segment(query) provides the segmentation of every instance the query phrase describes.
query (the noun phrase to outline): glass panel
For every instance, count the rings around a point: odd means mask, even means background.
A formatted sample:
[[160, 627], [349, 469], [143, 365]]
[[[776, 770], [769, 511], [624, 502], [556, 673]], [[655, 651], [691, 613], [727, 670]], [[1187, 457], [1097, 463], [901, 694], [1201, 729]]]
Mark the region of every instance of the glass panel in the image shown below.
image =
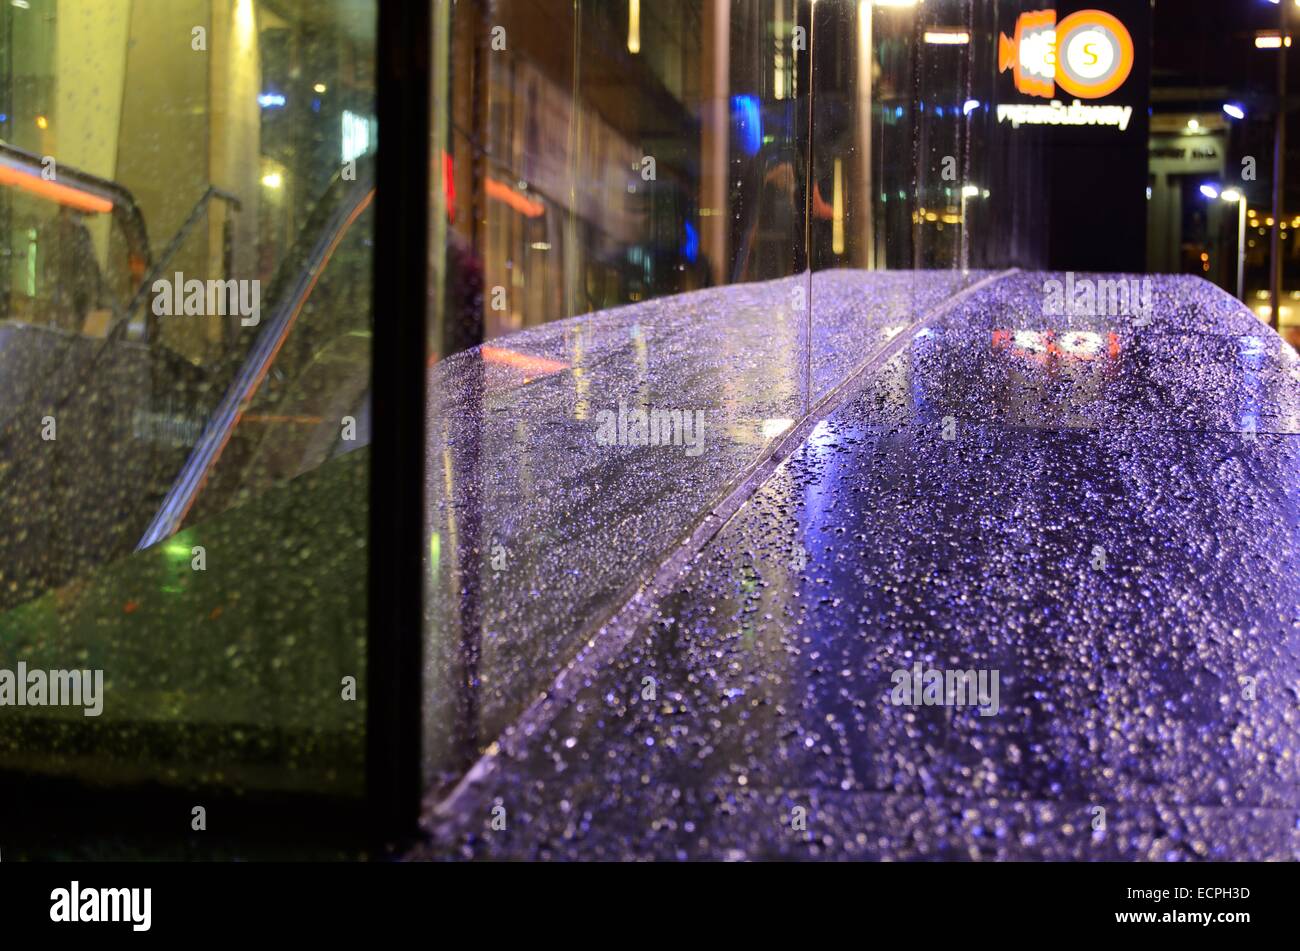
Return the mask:
[[1017, 130], [1018, 142], [1008, 143], [994, 117], [998, 15], [1014, 5], [945, 0], [920, 3], [832, 0], [815, 6], [812, 240], [814, 277], [812, 356], [814, 391], [822, 395], [906, 328], [956, 293], [1011, 260], [1031, 265], [1043, 259], [1046, 234], [1040, 136], [1030, 129]]
[[[1010, 258], [1039, 261], [1045, 243], [1037, 177], [1019, 163], [1034, 155], [1034, 130], [1005, 150], [990, 110], [997, 74], [997, 31], [1016, 16], [1010, 3], [768, 0], [538, 0], [484, 4], [435, 3], [432, 354], [426, 763], [433, 783], [451, 783], [516, 717], [741, 478], [826, 395], [924, 315]], [[705, 435], [698, 452], [629, 434], [657, 411], [700, 413]]]
[[995, 270], [1014, 264], [1026, 270], [1047, 267], [1049, 212], [1048, 206], [1050, 166], [1046, 150], [1048, 131], [1028, 124], [1017, 128], [999, 120], [995, 104], [1013, 97], [997, 91], [1013, 81], [999, 59], [1000, 35], [1013, 34], [1024, 5], [1008, 0], [974, 3], [970, 15], [972, 45], [970, 55], [971, 82], [963, 108], [968, 136], [968, 172], [963, 183], [964, 254], [970, 269]]
[[658, 0], [651, 2], [531, 0], [490, 5], [435, 3], [435, 39], [432, 339], [437, 362], [431, 380], [429, 665], [426, 714], [427, 773], [432, 781], [452, 781], [550, 680], [629, 592], [806, 410], [810, 397], [808, 355], [811, 285], [806, 263], [809, 6], [794, 0]]
[[963, 268], [963, 253], [970, 247], [962, 229], [964, 205], [979, 196], [966, 194], [971, 156], [969, 131], [970, 111], [964, 105], [970, 100], [972, 39], [970, 24], [971, 5], [963, 0], [941, 0], [917, 7], [913, 34], [919, 33], [919, 42], [915, 42], [916, 76], [913, 111], [915, 197], [917, 205], [913, 213], [915, 233], [914, 266], [923, 270]]
[[[365, 656], [373, 151], [376, 142], [374, 0], [32, 0], [0, 8], [0, 382], [5, 390], [0, 465], [0, 771], [119, 787], [145, 783], [251, 793], [300, 793], [357, 799], [363, 792]], [[33, 693], [39, 672], [66, 671], [61, 692]]]

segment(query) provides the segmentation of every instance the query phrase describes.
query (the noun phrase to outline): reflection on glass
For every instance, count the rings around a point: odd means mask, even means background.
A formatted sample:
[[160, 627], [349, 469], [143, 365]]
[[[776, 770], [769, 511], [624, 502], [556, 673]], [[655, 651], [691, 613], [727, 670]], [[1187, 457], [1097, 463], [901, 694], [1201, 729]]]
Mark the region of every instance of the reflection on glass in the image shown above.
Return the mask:
[[356, 797], [362, 793], [364, 705], [348, 684], [364, 683], [371, 229], [375, 10], [374, 0], [337, 0], [308, 4], [238, 0], [129, 3], [121, 0], [32, 0], [0, 9], [0, 472], [0, 668], [101, 671], [104, 707], [97, 717], [66, 705], [0, 706], [0, 770], [113, 785], [148, 783]]
[[[427, 775], [435, 785], [452, 783], [524, 709], [746, 469], [796, 429], [812, 405], [880, 349], [909, 335], [914, 322], [1008, 257], [1008, 241], [1032, 244], [1043, 232], [997, 144], [989, 110], [996, 73], [998, 4], [943, 0], [912, 5], [843, 0], [663, 0], [654, 3], [534, 0], [485, 4], [435, 3], [431, 214], [429, 536], [425, 731]], [[597, 440], [600, 420], [658, 413], [701, 414], [707, 439], [699, 455], [666, 451], [655, 439]]]
[[[430, 779], [452, 781], [554, 673], [632, 581], [653, 565], [738, 472], [789, 431], [810, 400], [807, 336], [812, 297], [807, 265], [808, 5], [794, 1], [659, 0], [655, 3], [532, 1], [435, 5], [431, 324], [433, 439], [430, 447], [427, 762]], [[703, 441], [652, 435], [638, 444], [634, 422], [644, 419], [703, 420]], [[589, 572], [564, 571], [565, 561], [587, 551], [606, 553]], [[625, 466], [626, 493], [611, 492], [605, 466]], [[611, 445], [595, 441], [602, 420], [619, 420]], [[678, 489], [671, 497], [657, 495], [663, 476]]]

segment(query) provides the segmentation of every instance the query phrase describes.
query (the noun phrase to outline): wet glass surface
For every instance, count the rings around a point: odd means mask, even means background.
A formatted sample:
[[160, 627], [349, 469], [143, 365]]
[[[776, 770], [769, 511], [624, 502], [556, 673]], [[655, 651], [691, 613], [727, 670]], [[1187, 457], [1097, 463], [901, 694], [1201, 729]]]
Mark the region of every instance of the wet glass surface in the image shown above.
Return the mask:
[[[101, 789], [155, 783], [191, 787], [346, 797], [362, 795], [364, 706], [341, 702], [340, 684], [347, 675], [365, 681], [367, 455], [364, 451], [324, 465], [300, 479], [260, 494], [258, 498], [7, 612], [0, 622], [4, 667], [12, 671], [20, 661], [30, 670], [102, 669], [101, 712], [90, 719], [79, 706], [6, 707], [0, 757], [4, 769], [51, 777], [75, 777]], [[206, 570], [192, 569], [197, 545], [208, 558]], [[318, 506], [328, 506], [332, 518], [320, 518]]]
[[[1097, 397], [1097, 380], [1068, 374], [1069, 353], [1035, 363], [993, 346], [988, 328], [1016, 323], [1014, 302], [1045, 275], [1016, 275], [986, 287], [950, 314], [951, 327], [919, 331], [811, 434], [649, 607], [613, 663], [574, 672], [554, 703], [525, 718], [441, 812], [443, 834], [430, 854], [495, 857], [1254, 858], [1292, 858], [1297, 846], [1296, 683], [1300, 625], [1299, 436], [1215, 430], [1170, 401], [1150, 400], [1115, 427], [1069, 425]], [[1248, 385], [1249, 361], [1223, 362], [1197, 386], [1199, 364], [1152, 361], [1175, 316], [1157, 311], [1154, 332], [1109, 322], [1129, 345], [1113, 356], [1119, 378], [1135, 392], [1166, 392], [1176, 378], [1192, 407], [1212, 405], [1224, 373]], [[891, 690], [917, 666], [999, 673], [999, 689], [992, 707], [897, 704]], [[1055, 395], [1054, 411], [1021, 415], [1022, 392], [978, 387], [1014, 361], [1026, 387]], [[1189, 280], [1166, 290], [1191, 315], [1233, 310], [1225, 294]], [[1230, 320], [1187, 357], [1207, 360], [1237, 339]], [[502, 832], [487, 826], [493, 804], [504, 806], [513, 822]], [[960, 405], [964, 415], [945, 439], [942, 409]], [[1273, 391], [1293, 401], [1298, 385], [1292, 376]], [[1097, 831], [1095, 807], [1103, 808], [1109, 825]]]
[[[428, 481], [429, 553], [425, 730], [426, 777], [440, 788], [453, 781], [571, 657], [601, 620], [806, 411], [817, 382], [833, 378], [859, 357], [827, 351], [813, 364], [809, 342], [813, 290], [807, 260], [810, 27], [805, 6], [794, 2], [530, 3], [449, 6], [435, 26], [431, 327]], [[859, 340], [910, 308], [899, 291], [858, 307]], [[666, 439], [636, 436], [638, 413], [667, 421]], [[573, 571], [573, 559], [598, 552], [587, 570]]]
[[[431, 417], [435, 419], [428, 458], [430, 562], [426, 728], [431, 779], [451, 782], [534, 697], [654, 567], [802, 416], [803, 368], [796, 359], [805, 324], [787, 308], [793, 279], [708, 290], [547, 325], [442, 361], [432, 370]], [[837, 385], [908, 326], [915, 287], [923, 283], [936, 304], [953, 290], [947, 275], [834, 271], [814, 275], [814, 292], [823, 305], [815, 325], [819, 387]], [[702, 424], [697, 443], [676, 445], [599, 445], [602, 411], [616, 427], [640, 406], [690, 406]]]
[[[179, 786], [247, 796], [290, 793], [353, 802], [363, 794], [364, 699], [346, 681], [364, 682], [369, 459], [369, 414], [374, 119], [375, 4], [370, 0], [311, 3], [188, 3], [31, 0], [0, 12], [0, 620], [0, 768], [14, 796], [55, 778], [102, 791]], [[102, 677], [97, 714], [69, 691], [18, 706], [19, 669]], [[188, 818], [156, 836], [169, 844], [189, 831]], [[45, 830], [50, 849], [81, 847]]]
[[[979, 294], [977, 300], [1036, 300], [1038, 312], [999, 307], [983, 320], [978, 304], [958, 309], [934, 324], [885, 369], [876, 382], [883, 399], [896, 392], [909, 393], [913, 413], [938, 425], [950, 415], [958, 426], [991, 422], [1022, 428], [1079, 429], [1151, 429], [1153, 419], [1164, 429], [1248, 434], [1300, 432], [1300, 362], [1294, 349], [1261, 327], [1230, 320], [1195, 332], [1179, 332], [1166, 317], [1103, 319], [1042, 314], [1044, 276], [1026, 274], [1008, 278]], [[1197, 282], [1189, 278], [1157, 277], [1152, 298], [1175, 300], [1194, 294]], [[1140, 283], [1142, 277], [1111, 275], [1100, 279]]]
[[[959, 39], [971, 5], [946, 1], [909, 9], [784, 0], [619, 4], [545, 2], [445, 5], [435, 22], [430, 419], [425, 775], [443, 789], [516, 717], [669, 550], [820, 400], [919, 318], [958, 291], [994, 274], [969, 232], [996, 166], [972, 164], [971, 142], [989, 131], [987, 110], [967, 105], [997, 74], [968, 44], [922, 41], [933, 28]], [[626, 444], [623, 411], [699, 416], [706, 436], [699, 447]], [[616, 422], [615, 445], [599, 444], [601, 419]]]

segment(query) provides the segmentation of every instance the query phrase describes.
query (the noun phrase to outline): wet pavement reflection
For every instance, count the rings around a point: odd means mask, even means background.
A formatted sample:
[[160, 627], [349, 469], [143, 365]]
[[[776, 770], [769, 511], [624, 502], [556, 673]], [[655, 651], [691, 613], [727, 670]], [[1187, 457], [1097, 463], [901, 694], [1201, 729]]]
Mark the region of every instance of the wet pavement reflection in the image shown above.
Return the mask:
[[[437, 834], [420, 856], [511, 858], [1295, 858], [1300, 855], [1300, 529], [1300, 386], [1294, 353], [1235, 301], [1198, 279], [1157, 278], [1151, 322], [1136, 327], [1129, 316], [1062, 322], [1041, 315], [1042, 275], [1013, 275], [986, 286], [931, 326], [912, 331], [897, 355], [870, 371], [688, 564], [613, 662], [583, 671], [572, 698], [546, 719], [526, 717], [435, 816]], [[548, 551], [547, 570], [585, 575], [607, 552], [589, 548], [581, 558]], [[626, 475], [610, 471], [603, 489], [618, 494]], [[854, 275], [838, 274], [837, 293], [851, 293]], [[494, 806], [507, 823], [492, 829]]]

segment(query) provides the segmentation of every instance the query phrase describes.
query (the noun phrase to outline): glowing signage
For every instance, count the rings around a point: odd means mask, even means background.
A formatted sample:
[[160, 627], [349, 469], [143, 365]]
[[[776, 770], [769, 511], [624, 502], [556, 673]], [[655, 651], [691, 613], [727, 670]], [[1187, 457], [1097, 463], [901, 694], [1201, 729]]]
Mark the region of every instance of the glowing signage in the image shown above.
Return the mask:
[[1040, 125], [1067, 125], [1071, 126], [1098, 125], [1115, 126], [1121, 131], [1127, 130], [1132, 118], [1133, 107], [1126, 105], [1086, 105], [1075, 99], [1071, 105], [1054, 99], [1050, 104], [1025, 103], [999, 104], [997, 108], [998, 122], [1011, 122], [1013, 129], [1025, 124]]
[[1016, 89], [1023, 94], [1051, 99], [1055, 94], [1055, 10], [1024, 12], [1018, 17], [1013, 37], [999, 34], [999, 73], [1012, 69]]
[[[998, 105], [998, 122], [1010, 121], [1016, 127], [1022, 124], [1109, 125], [1127, 129], [1133, 108], [1126, 106], [1092, 106], [1081, 101], [1106, 97], [1121, 88], [1134, 67], [1134, 42], [1128, 29], [1114, 15], [1095, 9], [1078, 11], [1057, 22], [1054, 8], [1023, 13], [1017, 18], [1014, 35], [999, 34], [999, 72], [1011, 71], [1016, 90], [1025, 95], [1051, 100], [1050, 105], [1014, 104]], [[1056, 98], [1061, 94], [1073, 98], [1072, 104]]]

